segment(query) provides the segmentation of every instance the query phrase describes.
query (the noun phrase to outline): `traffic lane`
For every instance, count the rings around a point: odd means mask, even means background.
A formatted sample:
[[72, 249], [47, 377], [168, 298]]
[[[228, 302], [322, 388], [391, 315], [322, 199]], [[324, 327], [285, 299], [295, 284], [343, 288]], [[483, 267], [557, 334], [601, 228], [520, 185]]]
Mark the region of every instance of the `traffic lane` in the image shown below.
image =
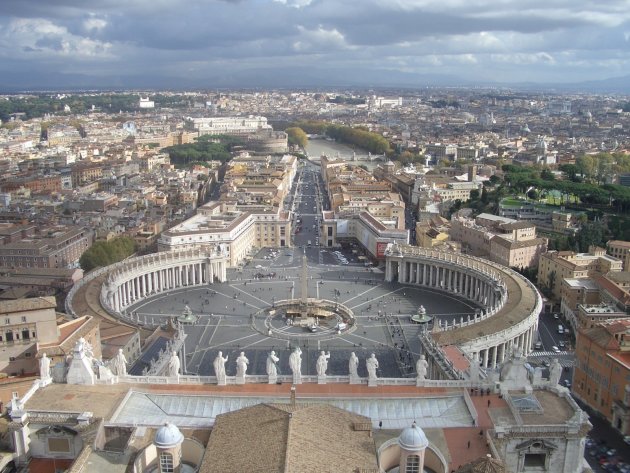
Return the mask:
[[[613, 448], [617, 451], [617, 455], [621, 458], [623, 462], [630, 463], [630, 449], [623, 441], [621, 434], [610, 425], [607, 420], [579, 400], [575, 399], [578, 404], [589, 416], [589, 420], [593, 427], [587, 436], [609, 449]], [[599, 466], [598, 458], [590, 455], [593, 448], [586, 448], [585, 456], [594, 471], [605, 471]]]

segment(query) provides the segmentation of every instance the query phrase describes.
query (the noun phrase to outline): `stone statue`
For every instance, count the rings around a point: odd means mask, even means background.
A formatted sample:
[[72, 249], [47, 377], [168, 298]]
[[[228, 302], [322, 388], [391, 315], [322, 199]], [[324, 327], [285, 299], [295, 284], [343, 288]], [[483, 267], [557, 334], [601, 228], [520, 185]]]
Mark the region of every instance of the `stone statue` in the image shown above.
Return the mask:
[[268, 376], [272, 377], [276, 377], [277, 375], [277, 368], [276, 364], [279, 360], [279, 359], [276, 355], [275, 351], [271, 351], [267, 358], [266, 365], [266, 371]]
[[302, 353], [300, 348], [296, 347], [289, 357], [289, 364], [292, 371], [293, 375], [298, 377], [301, 376], [301, 360], [302, 362], [301, 353]]
[[215, 371], [215, 375], [219, 384], [225, 384], [226, 380], [225, 363], [229, 360], [227, 355], [224, 359], [220, 350], [213, 362], [213, 366]]
[[127, 361], [122, 348], [119, 348], [118, 353], [112, 361], [111, 366], [115, 374], [119, 376], [127, 376]]
[[376, 370], [378, 369], [379, 365], [378, 361], [374, 353], [372, 353], [370, 357], [366, 361], [366, 365], [368, 373], [368, 379], [372, 380], [376, 380], [377, 379], [377, 375]]
[[327, 353], [327, 354], [323, 351], [321, 351], [316, 364], [316, 369], [318, 376], [325, 376], [328, 364], [328, 359], [330, 359], [330, 352]]
[[358, 377], [358, 370], [359, 360], [355, 353], [353, 352], [352, 351], [349, 361], [349, 373], [350, 377]]
[[425, 380], [428, 370], [428, 363], [426, 360], [425, 355], [421, 355], [419, 359], [416, 364], [417, 378], [419, 380]]
[[558, 385], [560, 382], [563, 369], [559, 362], [557, 358], [554, 358], [549, 369], [550, 374], [549, 377], [549, 383], [551, 387]]
[[40, 374], [40, 379], [42, 380], [46, 380], [50, 379], [50, 358], [48, 358], [45, 352], [39, 362]]
[[176, 351], [173, 351], [170, 359], [168, 363], [168, 376], [171, 377], [178, 377], [180, 373], [179, 373], [181, 365], [181, 363]]
[[246, 374], [246, 373], [248, 366], [249, 361], [246, 356], [244, 352], [240, 352], [239, 356], [236, 360], [237, 367], [237, 371], [236, 376], [239, 377], [243, 378]]

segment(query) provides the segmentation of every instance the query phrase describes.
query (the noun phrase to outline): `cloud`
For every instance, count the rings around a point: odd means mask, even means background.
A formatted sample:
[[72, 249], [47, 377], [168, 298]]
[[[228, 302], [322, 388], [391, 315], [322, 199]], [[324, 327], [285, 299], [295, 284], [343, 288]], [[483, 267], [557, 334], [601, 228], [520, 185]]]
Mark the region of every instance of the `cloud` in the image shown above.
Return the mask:
[[396, 73], [436, 73], [484, 79], [494, 70], [497, 81], [517, 81], [528, 75], [542, 81], [565, 77], [591, 79], [626, 73], [630, 57], [630, 8], [625, 0], [501, 0], [364, 0], [357, 2], [337, 0], [86, 0], [1, 0], [0, 25], [0, 73], [39, 70], [44, 77], [49, 71], [67, 67], [79, 74], [97, 77], [115, 70], [139, 75], [150, 74], [153, 78], [183, 76], [201, 81], [220, 70], [225, 76], [252, 69], [267, 69], [272, 76], [274, 68], [304, 69], [311, 67], [341, 71], [350, 76], [369, 70], [388, 70], [394, 80]]
[[77, 36], [69, 32], [67, 28], [56, 24], [46, 19], [16, 19], [9, 22], [7, 26], [0, 31], [0, 55], [7, 57], [13, 57], [22, 51], [35, 56], [37, 60], [52, 56], [71, 56], [75, 58], [92, 59], [101, 57], [110, 57], [111, 44], [86, 37]]

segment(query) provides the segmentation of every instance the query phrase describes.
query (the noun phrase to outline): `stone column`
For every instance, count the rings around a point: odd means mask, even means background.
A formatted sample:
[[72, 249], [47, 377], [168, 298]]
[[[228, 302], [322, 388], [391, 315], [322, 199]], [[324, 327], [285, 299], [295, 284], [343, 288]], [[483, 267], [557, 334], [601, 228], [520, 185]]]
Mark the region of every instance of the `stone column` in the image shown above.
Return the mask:
[[492, 361], [491, 368], [495, 369], [497, 365], [497, 357], [498, 345], [495, 345], [493, 348]]

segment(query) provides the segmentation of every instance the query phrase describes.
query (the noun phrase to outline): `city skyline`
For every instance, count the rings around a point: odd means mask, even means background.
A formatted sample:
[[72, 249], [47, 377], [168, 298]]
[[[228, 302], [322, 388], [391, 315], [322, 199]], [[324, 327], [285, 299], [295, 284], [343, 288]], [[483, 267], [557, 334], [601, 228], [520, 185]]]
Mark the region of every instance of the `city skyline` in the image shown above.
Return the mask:
[[515, 1], [464, 0], [424, 0], [372, 1], [353, 4], [332, 0], [195, 0], [185, 3], [174, 0], [144, 1], [6, 0], [0, 13], [0, 87], [7, 89], [38, 87], [183, 87], [416, 86], [433, 85], [490, 86], [496, 85], [546, 87], [557, 85], [590, 83], [593, 89], [624, 91], [623, 77], [630, 74], [630, 5], [624, 0], [604, 2], [533, 1], [524, 6]]

